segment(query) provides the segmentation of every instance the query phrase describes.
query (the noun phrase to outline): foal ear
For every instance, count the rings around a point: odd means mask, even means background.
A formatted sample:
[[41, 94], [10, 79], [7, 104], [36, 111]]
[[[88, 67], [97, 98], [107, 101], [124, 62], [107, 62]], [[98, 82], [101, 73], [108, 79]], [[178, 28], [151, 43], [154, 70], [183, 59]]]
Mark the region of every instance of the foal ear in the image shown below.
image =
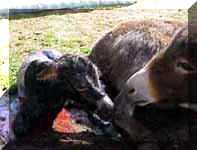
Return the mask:
[[49, 80], [53, 80], [57, 79], [58, 75], [58, 70], [56, 65], [53, 64], [49, 66], [41, 71], [37, 76], [37, 80], [44, 81]]

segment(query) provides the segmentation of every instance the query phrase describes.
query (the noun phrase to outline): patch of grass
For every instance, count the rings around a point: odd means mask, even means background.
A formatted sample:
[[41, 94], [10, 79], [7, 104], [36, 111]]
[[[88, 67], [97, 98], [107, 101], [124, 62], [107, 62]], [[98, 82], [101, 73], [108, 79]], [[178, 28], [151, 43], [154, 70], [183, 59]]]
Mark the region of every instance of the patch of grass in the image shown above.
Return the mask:
[[[40, 32], [36, 32], [36, 35], [33, 35], [28, 43], [27, 42], [28, 37], [24, 35], [18, 34], [17, 37], [12, 37], [11, 42], [11, 48], [9, 58], [10, 65], [9, 66], [9, 84], [11, 85], [15, 83], [16, 83], [18, 71], [24, 57], [30, 53], [36, 50], [44, 48], [54, 48], [62, 52], [63, 53], [72, 53], [89, 54], [91, 50], [91, 48], [87, 47], [87, 44], [89, 44], [90, 38], [86, 37], [80, 38], [79, 36], [75, 36], [68, 38], [66, 38], [58, 37], [53, 30], [45, 32], [40, 36], [39, 37]], [[23, 48], [25, 49], [19, 49], [19, 47]], [[34, 46], [37, 44], [38, 47]], [[27, 48], [24, 46], [26, 44]]]
[[83, 47], [81, 49], [80, 47], [80, 52], [84, 53], [85, 54], [89, 54], [91, 52], [91, 48]]
[[10, 64], [9, 67], [9, 84], [11, 85], [15, 83], [16, 83], [17, 77], [17, 75], [19, 68], [20, 67], [22, 58], [19, 53], [10, 53], [9, 64]]
[[54, 33], [52, 32], [48, 32], [44, 37], [43, 44], [42, 42], [43, 46], [52, 47], [53, 45], [57, 45], [58, 43], [58, 39], [56, 38]]

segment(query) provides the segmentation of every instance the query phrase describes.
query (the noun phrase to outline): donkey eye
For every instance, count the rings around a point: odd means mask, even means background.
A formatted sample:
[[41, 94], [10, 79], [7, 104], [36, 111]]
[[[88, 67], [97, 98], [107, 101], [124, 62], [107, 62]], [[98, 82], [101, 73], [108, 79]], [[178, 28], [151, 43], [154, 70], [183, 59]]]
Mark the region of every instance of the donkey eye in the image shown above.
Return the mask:
[[186, 62], [178, 62], [177, 65], [177, 67], [184, 70], [184, 71], [191, 72], [195, 70], [195, 68], [190, 64]]
[[133, 88], [129, 90], [128, 93], [129, 94], [134, 94], [135, 93], [135, 89]]

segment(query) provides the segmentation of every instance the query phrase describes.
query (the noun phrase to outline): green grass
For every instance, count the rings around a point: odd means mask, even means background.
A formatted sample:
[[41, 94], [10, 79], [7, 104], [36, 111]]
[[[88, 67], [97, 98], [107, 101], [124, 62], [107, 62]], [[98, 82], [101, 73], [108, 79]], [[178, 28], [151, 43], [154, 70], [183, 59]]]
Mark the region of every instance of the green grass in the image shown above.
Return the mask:
[[[68, 39], [65, 41], [62, 39], [55, 36], [54, 32], [51, 31], [44, 34], [42, 39], [34, 39], [35, 42], [35, 44], [37, 40], [39, 40], [41, 47], [46, 48], [56, 48], [60, 50], [61, 52], [66, 53], [75, 53], [84, 54], [86, 55], [90, 53], [91, 49], [90, 47], [87, 47], [88, 42], [87, 40], [89, 39], [84, 40], [79, 37], [72, 37]], [[37, 47], [34, 48], [34, 44], [33, 44], [27, 49], [29, 50], [23, 50], [21, 51], [16, 48], [17, 49], [11, 49], [9, 57], [10, 55], [9, 62], [10, 60], [9, 77], [9, 81], [10, 85], [14, 84], [16, 82], [17, 78], [17, 74], [20, 66], [24, 57], [31, 52], [37, 50]], [[17, 41], [15, 41], [15, 46], [17, 46], [19, 47], [25, 42], [25, 38], [19, 37]]]
[[[91, 48], [86, 45], [89, 44], [90, 38], [86, 37], [85, 38], [81, 38], [78, 36], [74, 36], [67, 39], [66, 40], [56, 36], [54, 31], [49, 31], [48, 32], [44, 32], [42, 35], [42, 37], [36, 36], [31, 37], [33, 38], [34, 43], [31, 44], [31, 43], [27, 45], [28, 47], [28, 49], [23, 49], [21, 50], [16, 47], [20, 47], [24, 46], [24, 43], [26, 39], [27, 38], [23, 36], [19, 36], [14, 42], [15, 48], [11, 49], [10, 52], [9, 59], [10, 63], [9, 74], [9, 81], [10, 85], [14, 84], [16, 82], [17, 78], [17, 74], [20, 66], [25, 56], [34, 51], [43, 48], [54, 48], [59, 50], [63, 53], [73, 53], [84, 54], [86, 55], [90, 53], [91, 49]], [[39, 46], [40, 44], [40, 48], [38, 48], [36, 44], [37, 42]]]
[[16, 83], [18, 70], [21, 64], [21, 59], [22, 59], [20, 55], [17, 53], [13, 53], [15, 54], [11, 53], [10, 55], [9, 62], [10, 60], [10, 64], [9, 68], [10, 66], [9, 71], [9, 85], [11, 85], [15, 83]]

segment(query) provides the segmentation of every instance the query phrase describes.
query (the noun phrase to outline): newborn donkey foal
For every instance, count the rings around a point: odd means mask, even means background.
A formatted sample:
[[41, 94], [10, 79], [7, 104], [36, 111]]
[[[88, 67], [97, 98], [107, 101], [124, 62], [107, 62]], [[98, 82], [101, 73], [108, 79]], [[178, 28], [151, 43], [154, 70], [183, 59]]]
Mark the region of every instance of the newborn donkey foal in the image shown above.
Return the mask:
[[106, 119], [111, 116], [111, 113], [113, 109], [113, 104], [110, 98], [106, 94], [99, 78], [99, 72], [96, 66], [87, 58], [83, 56], [74, 55], [68, 54], [61, 56], [54, 51], [48, 50], [49, 51], [44, 50], [42, 51], [38, 51], [34, 53], [27, 57], [22, 66], [19, 75], [23, 80], [19, 80], [18, 84], [19, 96], [23, 98], [21, 98], [22, 104], [20, 110], [15, 119], [12, 126], [16, 137], [20, 137], [35, 131], [40, 130], [45, 130], [51, 128], [53, 121], [58, 113], [64, 105], [66, 99], [71, 99], [78, 103], [82, 104], [83, 108], [90, 112], [96, 111], [101, 118]]

